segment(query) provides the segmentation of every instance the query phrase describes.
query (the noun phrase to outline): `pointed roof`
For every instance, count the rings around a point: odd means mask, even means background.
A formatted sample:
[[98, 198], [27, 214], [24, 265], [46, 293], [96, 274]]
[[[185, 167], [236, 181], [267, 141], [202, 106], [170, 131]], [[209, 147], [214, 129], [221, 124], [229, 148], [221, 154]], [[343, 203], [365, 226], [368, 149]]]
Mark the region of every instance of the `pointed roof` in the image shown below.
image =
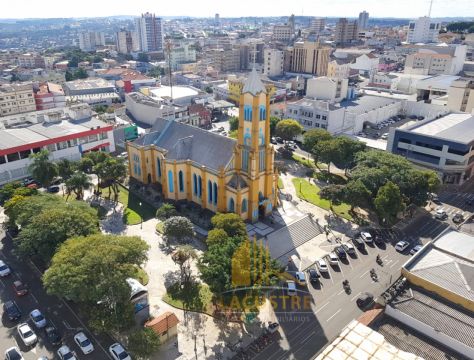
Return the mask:
[[253, 69], [245, 83], [243, 89], [243, 93], [250, 93], [255, 96], [256, 95], [261, 92], [266, 93], [266, 89], [261, 80], [254, 67]]

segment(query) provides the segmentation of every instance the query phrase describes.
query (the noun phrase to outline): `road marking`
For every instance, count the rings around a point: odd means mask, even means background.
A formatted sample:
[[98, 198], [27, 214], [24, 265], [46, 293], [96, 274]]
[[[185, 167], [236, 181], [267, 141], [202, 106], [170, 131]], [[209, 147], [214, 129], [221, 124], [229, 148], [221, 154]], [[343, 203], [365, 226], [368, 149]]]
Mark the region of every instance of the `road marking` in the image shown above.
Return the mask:
[[320, 311], [330, 303], [331, 302], [328, 302], [326, 303], [320, 307], [317, 311], [314, 312], [317, 313]]
[[338, 309], [340, 310], [336, 311], [336, 313], [334, 313], [331, 317], [326, 320], [326, 322], [328, 322], [338, 314], [342, 309]]
[[388, 260], [387, 259], [389, 255], [387, 254], [382, 258], [382, 261]]
[[33, 293], [30, 293], [34, 301], [38, 304], [39, 304], [38, 300], [36, 298]]
[[306, 325], [306, 322], [302, 322], [302, 323], [290, 332], [288, 334], [286, 337], [289, 338], [291, 334], [295, 333], [295, 331], [299, 329], [301, 326]]
[[338, 295], [342, 294], [345, 290], [344, 289], [339, 292], [336, 294]]
[[367, 270], [367, 271], [363, 273], [360, 277], [361, 278], [365, 276], [365, 275], [369, 273], [370, 270]]
[[302, 344], [304, 343], [316, 333], [313, 331], [309, 334], [309, 335], [300, 342]]
[[359, 293], [352, 298], [351, 297], [351, 302], [355, 300], [361, 293], [360, 291]]
[[399, 261], [400, 260], [396, 260], [390, 267], [391, 268], [396, 265]]

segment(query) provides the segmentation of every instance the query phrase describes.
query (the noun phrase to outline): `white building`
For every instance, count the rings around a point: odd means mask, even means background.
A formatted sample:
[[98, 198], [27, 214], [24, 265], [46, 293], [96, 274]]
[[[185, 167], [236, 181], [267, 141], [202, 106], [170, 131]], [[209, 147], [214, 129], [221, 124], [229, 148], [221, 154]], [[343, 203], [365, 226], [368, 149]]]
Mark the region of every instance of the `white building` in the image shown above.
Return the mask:
[[310, 24], [310, 32], [316, 34], [318, 34], [324, 31], [325, 29], [326, 23], [326, 19], [324, 18], [312, 18]]
[[169, 105], [159, 99], [149, 97], [137, 92], [132, 93], [125, 94], [125, 103], [127, 111], [131, 114], [136, 121], [144, 124], [153, 125], [158, 118], [171, 119], [175, 119], [175, 106]]
[[163, 50], [164, 38], [162, 23], [162, 19], [157, 17], [153, 14], [147, 12], [139, 18], [135, 19], [136, 30], [138, 34], [138, 37], [140, 45], [140, 50], [144, 52], [159, 51]]
[[462, 71], [464, 63], [466, 59], [467, 49], [466, 45], [439, 45], [433, 46], [420, 47], [417, 53], [407, 55], [405, 65], [404, 72], [408, 74], [433, 75], [438, 75], [442, 74], [447, 75], [457, 75]]
[[409, 28], [407, 36], [407, 41], [410, 43], [434, 43], [438, 42], [438, 35], [442, 25], [438, 22], [432, 22], [430, 17], [425, 16], [409, 22]]
[[306, 96], [318, 100], [326, 100], [332, 103], [341, 101], [346, 98], [348, 87], [348, 79], [332, 79], [328, 77], [322, 76], [324, 77], [319, 77], [308, 79], [307, 84]]
[[194, 46], [189, 44], [182, 43], [176, 46], [172, 47], [171, 52], [171, 60], [170, 60], [173, 71], [180, 70], [181, 65], [183, 64], [196, 62], [196, 51]]
[[79, 46], [82, 51], [95, 51], [98, 47], [105, 46], [105, 40], [104, 33], [100, 32], [84, 32], [79, 34]]
[[399, 81], [399, 77], [393, 74], [381, 72], [378, 72], [373, 75], [371, 82], [369, 84], [370, 87], [378, 87], [386, 89], [394, 90], [398, 88], [397, 87]]
[[447, 105], [450, 110], [463, 112], [472, 113], [474, 109], [474, 80], [470, 78], [462, 78], [452, 82], [448, 90], [448, 101]]
[[364, 54], [356, 58], [355, 62], [351, 64], [351, 69], [357, 70], [360, 75], [370, 78], [378, 71], [379, 59], [377, 56], [371, 53], [367, 53], [369, 54]]
[[139, 34], [135, 31], [122, 30], [116, 33], [116, 42], [117, 52], [123, 54], [128, 54], [132, 52], [136, 52], [140, 50], [140, 45], [138, 35]]
[[360, 30], [367, 30], [368, 28], [369, 13], [365, 11], [359, 13], [358, 28]]
[[264, 49], [264, 57], [263, 74], [270, 77], [279, 76], [283, 74], [284, 52], [280, 50], [274, 49]]
[[330, 78], [337, 79], [346, 79], [350, 77], [351, 72], [351, 68], [352, 58], [348, 59], [342, 59], [334, 58], [333, 60], [329, 61], [328, 66], [327, 76]]
[[21, 84], [6, 84], [0, 85], [0, 117], [5, 116], [12, 115], [20, 113], [28, 112], [36, 110], [36, 106], [34, 97], [33, 86], [31, 83], [23, 83]]
[[278, 41], [287, 42], [291, 40], [294, 35], [293, 28], [289, 25], [274, 25], [273, 30], [272, 39]]

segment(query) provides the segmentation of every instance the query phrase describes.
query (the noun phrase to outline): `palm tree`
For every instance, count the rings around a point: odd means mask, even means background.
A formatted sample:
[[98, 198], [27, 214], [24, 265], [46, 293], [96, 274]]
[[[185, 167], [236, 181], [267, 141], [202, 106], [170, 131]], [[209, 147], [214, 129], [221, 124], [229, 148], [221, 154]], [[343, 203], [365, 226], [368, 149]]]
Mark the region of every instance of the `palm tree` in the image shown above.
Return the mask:
[[57, 162], [58, 173], [61, 178], [65, 181], [69, 179], [73, 174], [76, 169], [78, 164], [67, 159], [62, 159]]
[[119, 190], [118, 184], [126, 177], [127, 173], [127, 167], [122, 159], [118, 159], [110, 157], [94, 166], [94, 171], [97, 175], [103, 187], [108, 186], [109, 188], [109, 195], [111, 194], [110, 189], [111, 187], [114, 194], [114, 199], [117, 199]]
[[90, 177], [85, 173], [81, 171], [77, 171], [65, 182], [67, 195], [66, 201], [73, 191], [76, 196], [76, 200], [82, 200], [84, 195], [84, 190], [92, 186], [92, 182], [90, 181]]
[[46, 188], [50, 185], [53, 180], [58, 174], [58, 169], [56, 164], [49, 160], [49, 151], [44, 149], [34, 154], [29, 155], [31, 160], [32, 158], [32, 162], [29, 166], [29, 170], [33, 178], [41, 184]]

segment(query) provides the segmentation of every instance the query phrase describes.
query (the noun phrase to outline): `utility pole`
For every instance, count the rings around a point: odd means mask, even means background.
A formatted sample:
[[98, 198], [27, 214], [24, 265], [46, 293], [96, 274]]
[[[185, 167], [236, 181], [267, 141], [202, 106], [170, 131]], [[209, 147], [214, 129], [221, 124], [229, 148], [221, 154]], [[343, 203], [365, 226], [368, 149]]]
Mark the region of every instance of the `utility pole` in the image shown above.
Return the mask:
[[171, 39], [168, 39], [166, 42], [166, 50], [168, 57], [169, 76], [170, 89], [171, 101], [172, 103], [173, 99], [173, 88], [172, 75], [171, 58], [171, 54], [172, 44]]
[[428, 17], [431, 17], [432, 6], [433, 4], [433, 0], [431, 0], [430, 3], [428, 15]]

